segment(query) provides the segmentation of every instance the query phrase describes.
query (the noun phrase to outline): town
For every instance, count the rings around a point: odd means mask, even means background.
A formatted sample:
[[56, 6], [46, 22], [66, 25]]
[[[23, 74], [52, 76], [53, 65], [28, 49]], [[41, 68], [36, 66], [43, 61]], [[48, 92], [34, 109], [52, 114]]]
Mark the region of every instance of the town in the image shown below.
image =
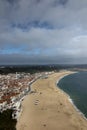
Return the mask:
[[21, 103], [25, 96], [30, 92], [31, 88], [31, 84], [36, 80], [39, 78], [47, 78], [48, 75], [54, 73], [52, 72], [45, 72], [30, 74], [31, 73], [27, 73], [21, 72], [23, 73], [17, 73], [17, 72], [14, 74], [0, 75], [0, 112], [2, 112], [8, 109], [13, 109], [14, 111], [12, 115], [13, 120], [14, 119], [17, 119], [21, 111]]

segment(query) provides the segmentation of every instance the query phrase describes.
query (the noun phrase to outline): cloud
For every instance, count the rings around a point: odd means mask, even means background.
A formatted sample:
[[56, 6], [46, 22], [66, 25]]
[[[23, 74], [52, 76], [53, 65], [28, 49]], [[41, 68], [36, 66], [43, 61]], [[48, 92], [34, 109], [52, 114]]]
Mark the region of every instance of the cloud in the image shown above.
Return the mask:
[[45, 1], [39, 0], [1, 0], [0, 3], [0, 58], [0, 63], [19, 63], [31, 63], [37, 63], [41, 64], [46, 63], [87, 63], [87, 54], [86, 50], [87, 46], [86, 40], [87, 42], [87, 20], [86, 16], [87, 12], [87, 2], [86, 0], [80, 1], [82, 0], [43, 0]]

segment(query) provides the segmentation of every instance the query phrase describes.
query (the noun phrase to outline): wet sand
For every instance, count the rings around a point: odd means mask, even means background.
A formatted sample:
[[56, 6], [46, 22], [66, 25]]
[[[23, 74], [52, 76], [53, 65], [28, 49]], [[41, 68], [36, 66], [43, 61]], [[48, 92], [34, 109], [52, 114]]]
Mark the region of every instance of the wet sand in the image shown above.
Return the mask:
[[27, 95], [22, 103], [22, 111], [20, 116], [18, 120], [17, 126], [17, 130], [87, 130], [87, 120], [84, 119], [83, 116], [78, 113], [74, 107], [70, 102], [67, 95], [58, 88], [56, 86], [57, 81], [62, 77], [65, 75], [71, 74], [73, 72], [67, 71], [60, 71], [62, 72], [51, 74], [53, 75], [48, 76], [48, 78], [46, 79], [38, 79], [37, 81], [32, 84], [32, 90], [36, 92]]

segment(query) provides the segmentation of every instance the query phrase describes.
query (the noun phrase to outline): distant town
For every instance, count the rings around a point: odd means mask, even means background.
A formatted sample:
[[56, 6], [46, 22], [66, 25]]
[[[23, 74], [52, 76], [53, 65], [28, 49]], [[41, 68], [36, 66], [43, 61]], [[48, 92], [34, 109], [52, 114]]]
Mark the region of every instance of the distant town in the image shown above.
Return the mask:
[[24, 98], [27, 94], [32, 92], [31, 89], [31, 84], [36, 80], [39, 78], [47, 78], [49, 74], [51, 74], [55, 72], [57, 72], [61, 70], [65, 70], [78, 71], [82, 71], [87, 70], [87, 65], [69, 65], [40, 65], [34, 66], [30, 65], [32, 66], [0, 66], [0, 113], [4, 113], [2, 112], [8, 109], [12, 109], [14, 112], [13, 111], [12, 117], [13, 119], [17, 119], [20, 113], [21, 109], [21, 103]]
[[53, 71], [51, 72], [43, 72], [31, 74], [29, 73], [19, 72], [21, 73], [16, 72], [15, 74], [10, 73], [8, 74], [0, 74], [0, 111], [1, 113], [6, 110], [9, 109], [15, 110], [14, 111], [12, 115], [13, 120], [14, 119], [17, 119], [20, 113], [21, 109], [21, 103], [25, 96], [29, 93], [31, 89], [30, 87], [33, 82], [39, 78], [47, 78], [48, 75], [54, 73]]

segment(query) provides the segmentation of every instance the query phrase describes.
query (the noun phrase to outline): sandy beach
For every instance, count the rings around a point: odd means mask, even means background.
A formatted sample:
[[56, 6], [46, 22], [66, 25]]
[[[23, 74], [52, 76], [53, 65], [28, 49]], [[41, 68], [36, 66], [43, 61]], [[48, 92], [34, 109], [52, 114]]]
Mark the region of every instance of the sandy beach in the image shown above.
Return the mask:
[[39, 79], [35, 82], [32, 85], [32, 91], [34, 91], [34, 92], [27, 95], [22, 103], [22, 111], [20, 116], [18, 120], [17, 126], [17, 130], [87, 130], [87, 120], [84, 119], [82, 115], [79, 114], [74, 107], [70, 102], [67, 95], [61, 90], [57, 87], [56, 86], [57, 81], [62, 77], [66, 75], [73, 73], [69, 71], [60, 71], [62, 72], [55, 73], [47, 77], [49, 78], [45, 79]]

